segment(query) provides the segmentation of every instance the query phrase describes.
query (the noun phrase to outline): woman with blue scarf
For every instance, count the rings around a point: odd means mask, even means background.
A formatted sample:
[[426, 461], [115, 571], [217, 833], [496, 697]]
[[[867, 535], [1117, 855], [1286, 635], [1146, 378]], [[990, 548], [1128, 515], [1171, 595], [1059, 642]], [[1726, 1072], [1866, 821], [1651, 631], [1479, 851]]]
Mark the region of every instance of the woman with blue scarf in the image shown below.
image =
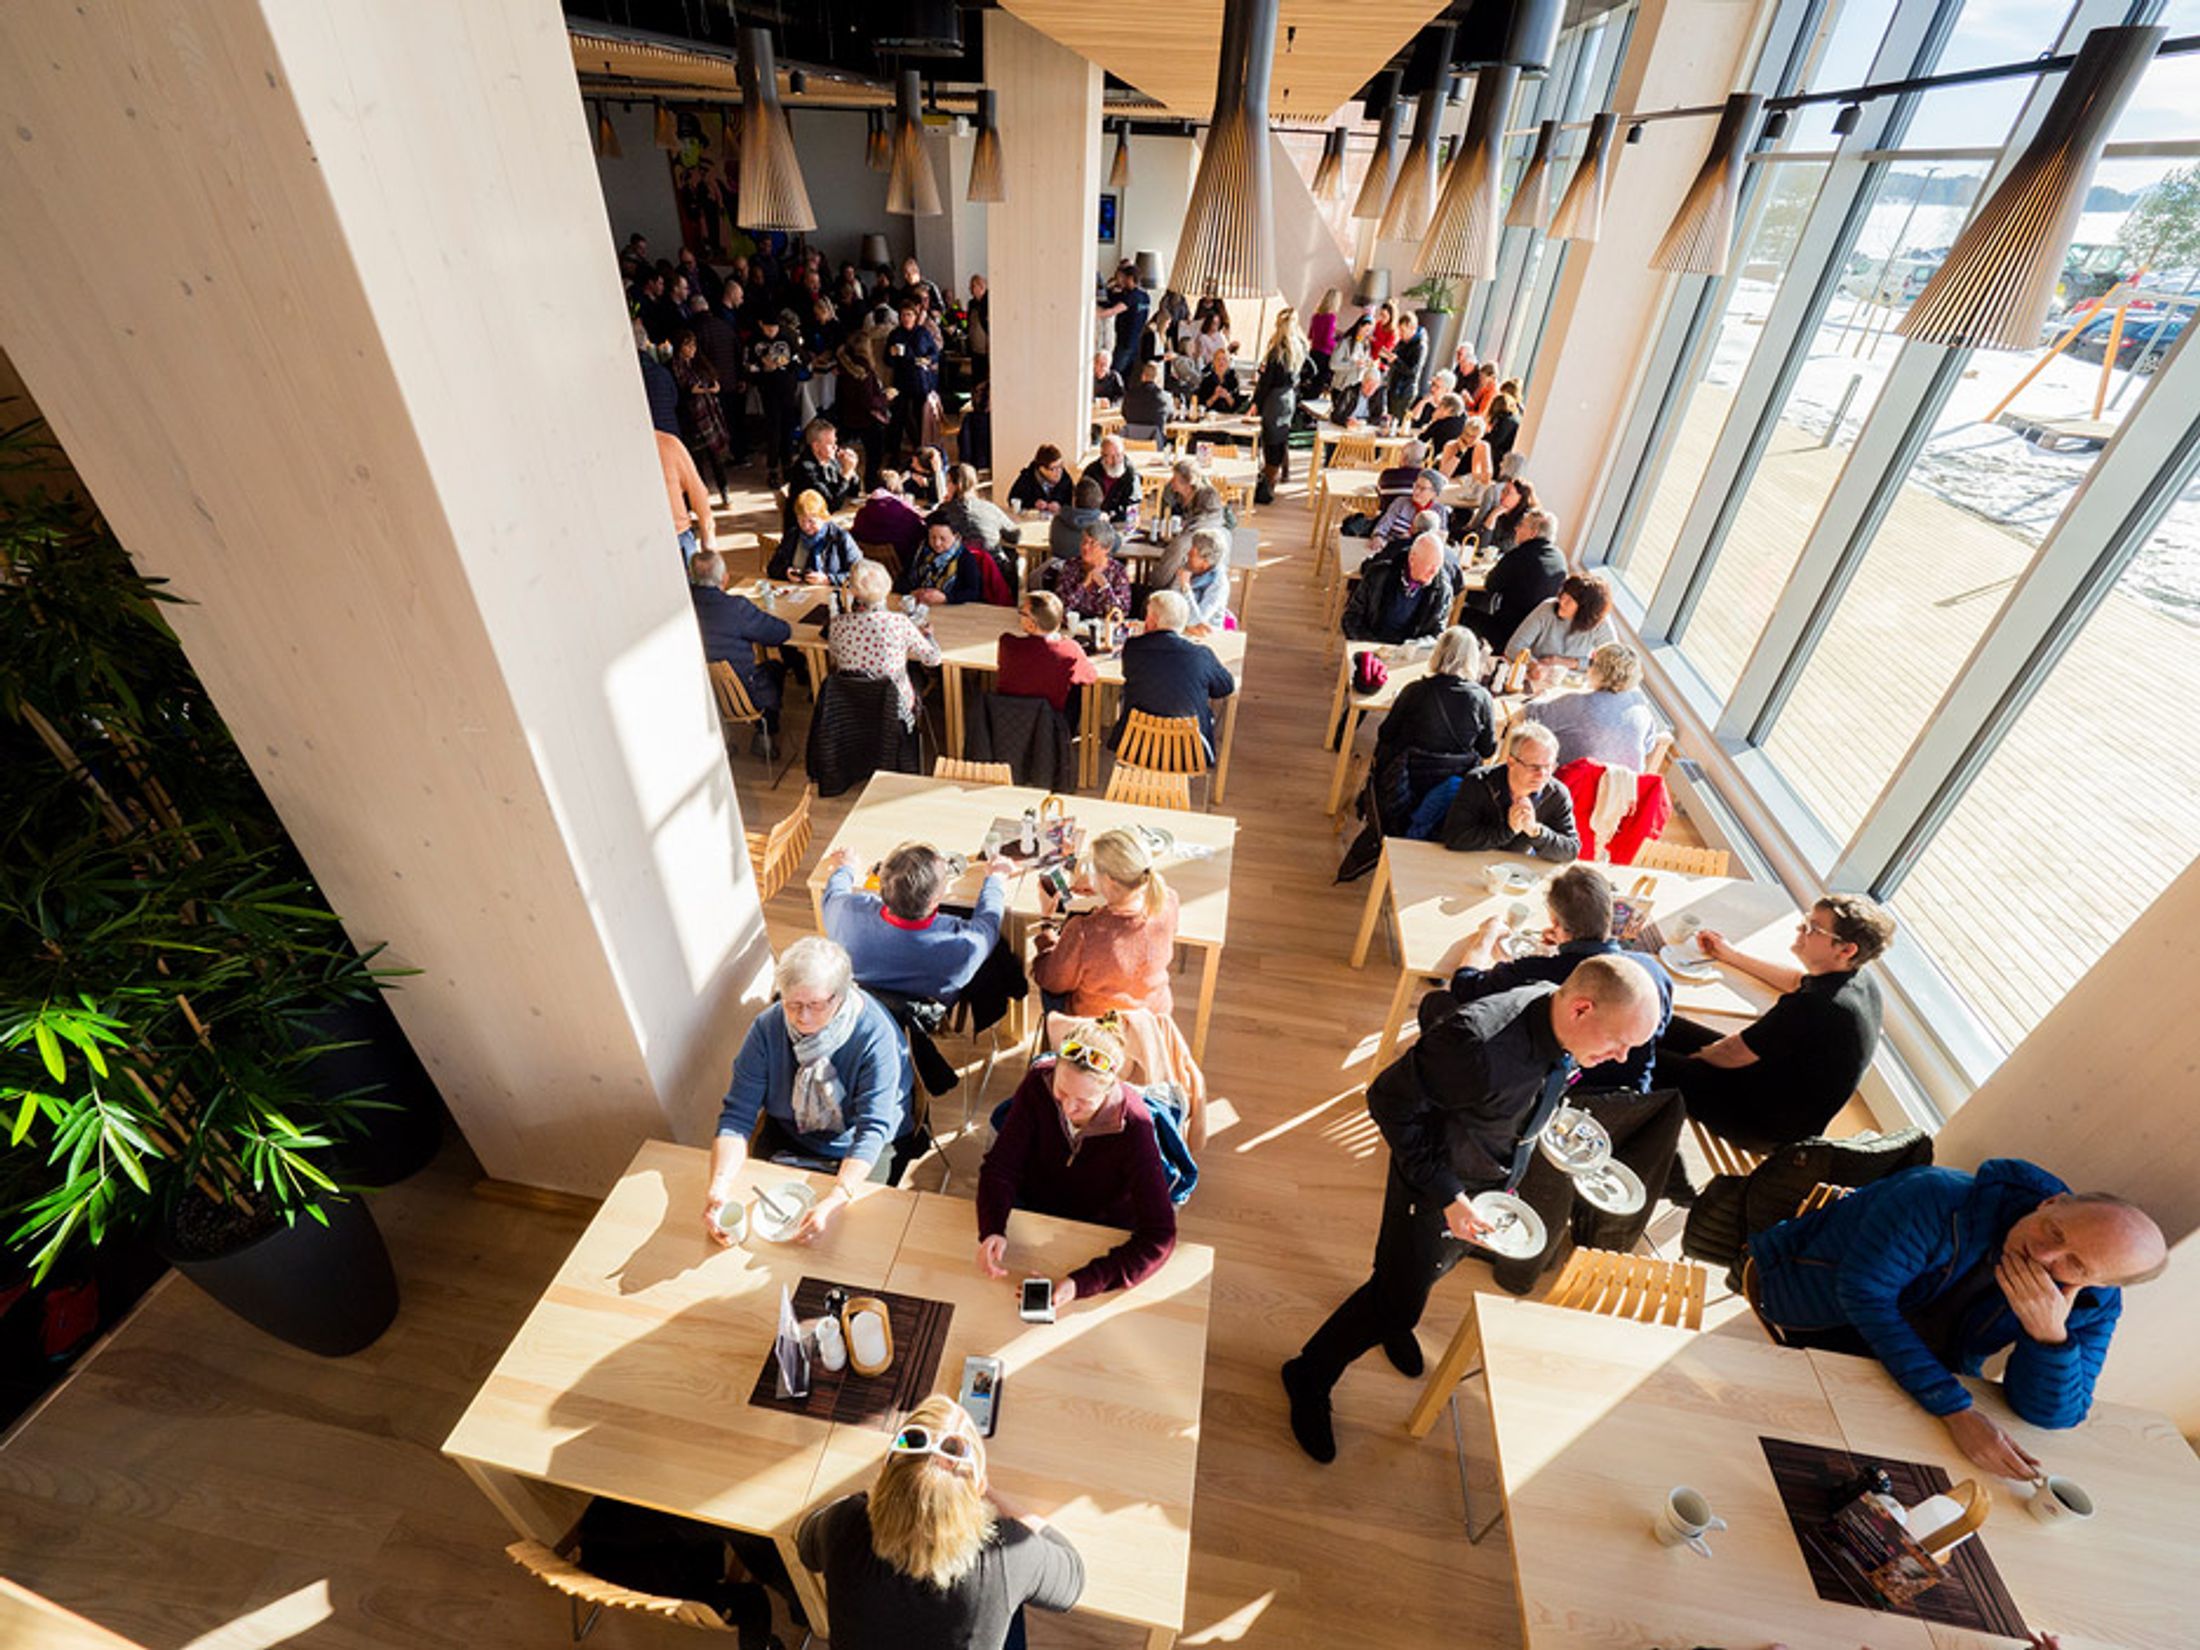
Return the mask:
[[901, 1031], [885, 1008], [854, 985], [848, 953], [821, 935], [798, 940], [780, 955], [776, 969], [778, 999], [754, 1020], [735, 1062], [718, 1124], [703, 1219], [712, 1240], [722, 1246], [732, 1241], [718, 1223], [719, 1211], [735, 1196], [735, 1182], [751, 1148], [763, 1159], [837, 1172], [837, 1185], [805, 1215], [795, 1237], [810, 1242], [872, 1181], [894, 1182], [901, 1172], [891, 1148], [910, 1129], [913, 1071]]
[[908, 590], [919, 602], [929, 605], [981, 602], [986, 598], [984, 571], [977, 559], [986, 552], [976, 547], [966, 549], [953, 524], [936, 516], [929, 524], [924, 548], [918, 553], [910, 574]]

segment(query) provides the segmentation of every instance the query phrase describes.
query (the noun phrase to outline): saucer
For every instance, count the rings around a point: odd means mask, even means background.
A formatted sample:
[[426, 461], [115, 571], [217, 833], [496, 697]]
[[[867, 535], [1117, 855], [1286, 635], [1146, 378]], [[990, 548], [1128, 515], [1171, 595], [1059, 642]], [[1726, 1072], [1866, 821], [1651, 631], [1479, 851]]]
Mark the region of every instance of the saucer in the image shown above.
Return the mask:
[[1600, 1211], [1617, 1216], [1624, 1216], [1639, 1212], [1646, 1200], [1646, 1190], [1638, 1175], [1624, 1164], [1615, 1160], [1608, 1160], [1600, 1165], [1575, 1177], [1575, 1188], [1585, 1200]]
[[783, 1243], [791, 1240], [803, 1217], [819, 1201], [816, 1194], [806, 1182], [787, 1180], [760, 1189], [752, 1203], [751, 1229], [759, 1236], [770, 1242]]
[[1709, 983], [1720, 978], [1718, 966], [1703, 954], [1693, 942], [1667, 944], [1658, 951], [1658, 959], [1675, 977], [1694, 983]]

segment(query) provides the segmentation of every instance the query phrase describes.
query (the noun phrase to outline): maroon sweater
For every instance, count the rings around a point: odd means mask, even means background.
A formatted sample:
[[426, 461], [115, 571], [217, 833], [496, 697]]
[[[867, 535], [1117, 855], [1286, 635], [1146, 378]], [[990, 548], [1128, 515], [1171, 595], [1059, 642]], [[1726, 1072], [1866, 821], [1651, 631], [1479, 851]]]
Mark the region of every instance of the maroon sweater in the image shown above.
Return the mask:
[[980, 1239], [1005, 1233], [1011, 1208], [1128, 1230], [1126, 1240], [1069, 1274], [1079, 1297], [1135, 1286], [1160, 1267], [1176, 1245], [1176, 1218], [1150, 1112], [1134, 1089], [1121, 1083], [1074, 1142], [1050, 1087], [1051, 1060], [1035, 1064], [1015, 1093], [979, 1175], [977, 1202]]

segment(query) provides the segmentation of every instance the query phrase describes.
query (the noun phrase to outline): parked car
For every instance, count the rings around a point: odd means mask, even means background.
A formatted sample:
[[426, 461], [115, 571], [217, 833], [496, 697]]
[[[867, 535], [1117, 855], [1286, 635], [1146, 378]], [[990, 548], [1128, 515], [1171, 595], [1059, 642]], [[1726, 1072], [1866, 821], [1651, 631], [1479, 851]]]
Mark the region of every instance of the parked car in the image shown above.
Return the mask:
[[[2122, 334], [2117, 340], [2116, 367], [2151, 372], [2180, 338], [2190, 312], [2188, 306], [2134, 304], [2126, 311]], [[2074, 359], [2100, 364], [2106, 355], [2115, 319], [2115, 311], [2108, 311], [2091, 318], [2068, 347], [2067, 353]]]
[[1905, 308], [1917, 297], [1944, 260], [1945, 252], [1921, 256], [1910, 256], [1887, 259], [1855, 254], [1849, 260], [1839, 287], [1844, 294], [1889, 308]]

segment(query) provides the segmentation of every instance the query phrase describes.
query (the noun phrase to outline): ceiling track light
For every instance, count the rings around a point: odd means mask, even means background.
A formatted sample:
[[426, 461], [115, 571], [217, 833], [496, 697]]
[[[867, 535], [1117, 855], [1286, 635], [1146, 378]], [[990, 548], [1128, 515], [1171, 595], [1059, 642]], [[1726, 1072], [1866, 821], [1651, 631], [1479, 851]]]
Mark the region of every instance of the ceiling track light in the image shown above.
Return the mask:
[[1758, 93], [1736, 93], [1727, 99], [1707, 155], [1666, 233], [1650, 259], [1651, 267], [1680, 273], [1725, 274], [1735, 230], [1736, 205], [1750, 141], [1765, 99]]
[[1390, 69], [1385, 76], [1386, 99], [1380, 111], [1380, 127], [1375, 149], [1350, 215], [1354, 220], [1381, 219], [1395, 178], [1404, 108], [1399, 97], [1400, 71]]
[[1592, 117], [1582, 156], [1552, 218], [1549, 234], [1554, 239], [1594, 243], [1599, 237], [1606, 184], [1607, 156], [1617, 116], [1607, 110]]
[[1540, 123], [1530, 159], [1516, 186], [1505, 219], [1507, 226], [1540, 230], [1545, 227], [1550, 209], [1551, 162], [1558, 131], [1558, 121], [1551, 119]]
[[1851, 103], [1843, 106], [1838, 110], [1832, 123], [1832, 132], [1837, 137], [1845, 137], [1856, 131], [1861, 115], [1861, 104]]
[[1171, 268], [1173, 286], [1186, 293], [1211, 289], [1223, 298], [1264, 298], [1274, 285], [1274, 240], [1269, 162], [1269, 97], [1278, 21], [1278, 0], [1225, 0], [1213, 115], [1185, 215], [1184, 226]]
[[973, 148], [966, 199], [978, 203], [996, 203], [1005, 200], [1003, 165], [997, 113], [997, 92], [991, 88], [982, 88], [977, 95], [978, 129]]
[[1775, 109], [1767, 116], [1762, 133], [1764, 141], [1768, 143], [1776, 141], [1785, 134], [1790, 118], [1789, 111], [1785, 109]]
[[1500, 235], [1500, 171], [1504, 120], [1518, 85], [1521, 71], [1513, 65], [1493, 64], [1478, 68], [1464, 135], [1445, 179], [1443, 191], [1422, 242], [1415, 274], [1486, 281], [1495, 279]]
[[943, 212], [939, 189], [924, 142], [921, 108], [922, 90], [919, 70], [905, 69], [899, 74], [886, 205], [889, 212], [914, 216], [936, 216]]
[[797, 159], [789, 123], [779, 99], [776, 67], [769, 33], [760, 27], [743, 30], [739, 67], [743, 100], [739, 113], [739, 153], [737, 223], [742, 228], [793, 231], [815, 230], [817, 223]]
[[1644, 122], [1636, 121], [1629, 125], [1625, 138], [1625, 142], [1630, 145], [1638, 144], [1642, 141], [1645, 130]]

